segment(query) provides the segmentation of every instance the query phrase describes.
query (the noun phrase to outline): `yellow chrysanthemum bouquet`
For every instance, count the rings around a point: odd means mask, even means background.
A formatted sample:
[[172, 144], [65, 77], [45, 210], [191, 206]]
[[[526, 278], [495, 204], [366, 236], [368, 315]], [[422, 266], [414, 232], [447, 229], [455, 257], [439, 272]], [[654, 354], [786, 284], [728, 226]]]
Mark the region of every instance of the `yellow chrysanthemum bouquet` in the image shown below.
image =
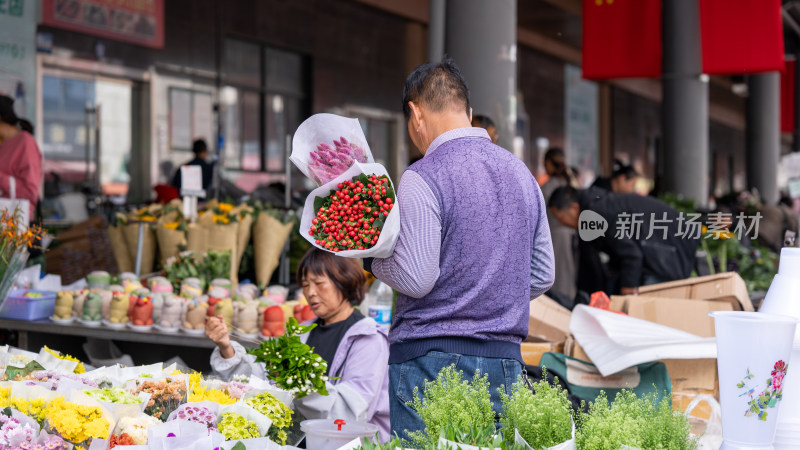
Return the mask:
[[88, 448], [91, 444], [92, 439], [98, 438], [103, 439], [108, 438], [112, 423], [105, 412], [99, 406], [95, 406], [67, 401], [63, 397], [59, 397], [46, 404], [43, 411], [44, 421], [44, 428], [48, 433], [55, 434], [72, 443], [78, 448]]

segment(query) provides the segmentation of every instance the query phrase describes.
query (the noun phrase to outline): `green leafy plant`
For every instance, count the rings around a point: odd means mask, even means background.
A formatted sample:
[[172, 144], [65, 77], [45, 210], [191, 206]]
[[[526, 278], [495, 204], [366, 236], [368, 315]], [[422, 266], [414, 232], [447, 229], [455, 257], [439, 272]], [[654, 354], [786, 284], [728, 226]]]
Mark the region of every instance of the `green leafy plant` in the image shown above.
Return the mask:
[[288, 321], [286, 327], [286, 335], [271, 339], [264, 340], [258, 348], [248, 349], [248, 353], [256, 356], [256, 361], [265, 363], [267, 376], [279, 387], [290, 392], [297, 398], [301, 398], [313, 392], [323, 395], [328, 395], [325, 381], [329, 379], [325, 374], [328, 364], [306, 344], [301, 341], [299, 336], [312, 330], [317, 325], [301, 326], [292, 316]]
[[374, 439], [363, 439], [361, 445], [355, 448], [355, 450], [395, 450], [404, 448], [400, 439], [396, 436], [389, 441], [383, 444], [380, 443], [379, 433], [376, 433]]
[[416, 447], [425, 447], [425, 445], [435, 445], [442, 431], [447, 425], [451, 424], [458, 429], [482, 429], [494, 426], [495, 416], [490, 398], [488, 376], [481, 377], [480, 373], [476, 372], [471, 382], [463, 378], [463, 372], [456, 369], [453, 364], [442, 369], [435, 380], [424, 382], [424, 395], [420, 397], [418, 388], [414, 388], [414, 399], [407, 404], [415, 410], [426, 427], [424, 431], [416, 431], [408, 434]]
[[190, 251], [185, 251], [180, 254], [167, 260], [163, 270], [163, 274], [170, 282], [176, 292], [180, 290], [180, 285], [183, 280], [187, 278], [199, 278], [205, 285], [217, 278], [229, 278], [231, 267], [231, 251], [209, 251], [202, 256], [202, 258]]
[[673, 411], [668, 400], [669, 396], [665, 396], [658, 403], [656, 393], [651, 393], [639, 399], [631, 390], [624, 390], [617, 395], [613, 403], [609, 403], [605, 393], [601, 394], [591, 406], [588, 414], [582, 413], [579, 419], [579, 426], [576, 436], [577, 448], [588, 450], [617, 450], [623, 445], [644, 449], [691, 450], [697, 444], [690, 434], [690, 427], [685, 416], [679, 412]]
[[512, 385], [512, 392], [510, 396], [503, 389], [499, 389], [503, 406], [503, 412], [500, 420], [504, 437], [507, 442], [515, 442], [515, 428], [519, 431], [521, 437], [534, 449], [546, 448], [560, 444], [570, 439], [572, 432], [572, 408], [566, 392], [560, 385], [553, 385], [544, 377], [538, 382], [533, 384], [533, 392], [521, 376], [518, 381]]
[[503, 444], [503, 439], [501, 435], [497, 435], [495, 429], [494, 425], [486, 427], [478, 427], [471, 425], [465, 428], [458, 427], [451, 423], [444, 426], [439, 437], [458, 444], [463, 444], [475, 446], [488, 449], [499, 449]]

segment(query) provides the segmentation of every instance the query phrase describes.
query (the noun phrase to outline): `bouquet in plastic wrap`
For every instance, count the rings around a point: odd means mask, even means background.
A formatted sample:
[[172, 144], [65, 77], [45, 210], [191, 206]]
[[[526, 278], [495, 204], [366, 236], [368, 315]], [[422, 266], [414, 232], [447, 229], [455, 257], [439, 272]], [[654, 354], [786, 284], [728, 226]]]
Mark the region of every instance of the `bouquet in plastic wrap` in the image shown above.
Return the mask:
[[145, 413], [164, 422], [167, 420], [168, 416], [186, 400], [188, 389], [188, 382], [186, 376], [176, 376], [152, 381], [139, 379], [135, 381], [136, 386], [132, 390], [133, 393], [146, 392], [150, 394], [150, 398], [144, 410]]
[[387, 257], [392, 254], [400, 229], [399, 211], [394, 194], [394, 186], [385, 167], [375, 163], [362, 130], [357, 120], [329, 114], [316, 114], [302, 123], [294, 136], [291, 160], [302, 172], [320, 186], [312, 191], [306, 199], [299, 231], [315, 247], [347, 257], [359, 258], [368, 257]]
[[68, 442], [88, 448], [94, 438], [105, 439], [109, 437], [111, 424], [107, 416], [100, 407], [87, 404], [80, 404], [67, 401], [61, 396], [47, 403], [44, 413], [45, 421], [44, 428], [48, 433], [56, 434]]

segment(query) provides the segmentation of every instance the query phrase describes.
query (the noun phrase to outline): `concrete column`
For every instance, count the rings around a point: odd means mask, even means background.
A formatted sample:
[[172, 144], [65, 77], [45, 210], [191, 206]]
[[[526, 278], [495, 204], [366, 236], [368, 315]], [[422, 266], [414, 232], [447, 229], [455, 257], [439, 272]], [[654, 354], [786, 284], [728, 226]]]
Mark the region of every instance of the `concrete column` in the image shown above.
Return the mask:
[[746, 162], [747, 188], [757, 188], [763, 201], [769, 204], [775, 204], [779, 197], [777, 181], [777, 171], [780, 155], [780, 75], [776, 72], [757, 74], [748, 76], [748, 96], [746, 106]]
[[470, 89], [473, 114], [487, 115], [496, 123], [499, 136], [497, 144], [507, 149], [512, 149], [516, 123], [516, 54], [517, 0], [448, 0], [446, 8], [445, 50], [455, 61], [461, 69]]
[[430, 0], [429, 11], [428, 36], [428, 58], [429, 62], [439, 62], [444, 54], [445, 48], [446, 0]]
[[709, 192], [708, 77], [702, 75], [698, 0], [671, 0], [663, 2], [662, 33], [663, 37], [662, 82], [663, 95], [662, 114], [664, 153], [664, 190], [693, 199], [699, 207], [707, 204]]
[[792, 152], [800, 152], [800, 52], [797, 52], [795, 62], [794, 92], [794, 126]]

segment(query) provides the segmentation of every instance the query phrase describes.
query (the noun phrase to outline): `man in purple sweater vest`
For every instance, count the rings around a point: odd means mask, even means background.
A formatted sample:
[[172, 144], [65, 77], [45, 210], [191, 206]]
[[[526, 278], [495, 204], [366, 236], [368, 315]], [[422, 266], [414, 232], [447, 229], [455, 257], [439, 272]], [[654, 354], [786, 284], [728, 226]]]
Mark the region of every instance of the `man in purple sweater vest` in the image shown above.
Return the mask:
[[404, 439], [408, 432], [425, 429], [420, 417], [406, 404], [413, 398], [414, 387], [423, 388], [425, 380], [434, 379], [443, 367], [453, 364], [470, 379], [476, 371], [488, 375], [494, 410], [500, 412], [499, 386], [504, 386], [507, 393], [522, 371], [520, 343], [527, 336], [530, 299], [548, 291], [554, 280], [554, 259], [544, 200], [538, 185], [526, 166], [509, 152], [493, 144], [484, 128], [472, 128], [468, 87], [453, 60], [445, 59], [439, 64], [422, 64], [407, 78], [403, 92], [403, 106], [411, 139], [425, 156], [405, 170], [398, 188], [401, 230], [393, 255], [388, 258], [364, 261], [368, 270], [400, 293], [390, 331], [389, 386], [391, 429]]

